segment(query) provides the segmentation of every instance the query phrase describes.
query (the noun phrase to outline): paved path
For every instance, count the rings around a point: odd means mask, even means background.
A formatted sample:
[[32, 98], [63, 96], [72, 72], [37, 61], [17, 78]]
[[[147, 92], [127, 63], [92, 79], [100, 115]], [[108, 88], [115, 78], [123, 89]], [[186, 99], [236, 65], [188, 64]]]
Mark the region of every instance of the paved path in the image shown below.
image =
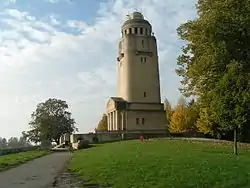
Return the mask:
[[63, 169], [65, 165], [70, 158], [72, 154], [68, 152], [57, 152], [59, 153], [54, 153], [34, 160], [27, 163], [11, 169], [7, 171], [0, 172], [0, 188], [47, 188], [52, 187], [52, 183], [54, 179]]

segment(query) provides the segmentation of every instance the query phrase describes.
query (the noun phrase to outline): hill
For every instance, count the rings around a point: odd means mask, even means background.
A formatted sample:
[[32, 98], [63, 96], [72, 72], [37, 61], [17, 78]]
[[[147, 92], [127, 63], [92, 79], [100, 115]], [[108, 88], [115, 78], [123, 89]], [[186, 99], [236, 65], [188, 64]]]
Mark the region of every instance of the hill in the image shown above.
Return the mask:
[[132, 141], [128, 141], [98, 145], [93, 148], [76, 152], [70, 164], [69, 168], [82, 179], [103, 185], [122, 188], [133, 187], [139, 188], [154, 187], [162, 188], [169, 187], [206, 187], [210, 188], [232, 187], [250, 187], [249, 177], [250, 165], [250, 152], [247, 148], [240, 148], [240, 155], [237, 157], [232, 154], [232, 144], [192, 141], [168, 140], [157, 140], [147, 141], [143, 143], [137, 140]]

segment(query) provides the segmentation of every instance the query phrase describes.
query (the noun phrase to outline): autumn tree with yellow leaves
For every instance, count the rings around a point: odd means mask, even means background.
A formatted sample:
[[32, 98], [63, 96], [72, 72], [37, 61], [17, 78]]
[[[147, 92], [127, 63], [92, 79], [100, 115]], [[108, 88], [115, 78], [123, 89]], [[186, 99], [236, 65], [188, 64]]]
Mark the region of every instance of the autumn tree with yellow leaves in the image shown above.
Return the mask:
[[102, 131], [107, 130], [108, 129], [107, 124], [107, 115], [105, 114], [104, 113], [101, 119], [98, 124], [97, 129], [97, 130]]
[[170, 125], [169, 127], [171, 132], [178, 133], [183, 132], [192, 131], [196, 129], [195, 124], [197, 118], [197, 114], [196, 110], [187, 104], [186, 100], [182, 97], [181, 97], [177, 105], [174, 109], [172, 116], [171, 115]]

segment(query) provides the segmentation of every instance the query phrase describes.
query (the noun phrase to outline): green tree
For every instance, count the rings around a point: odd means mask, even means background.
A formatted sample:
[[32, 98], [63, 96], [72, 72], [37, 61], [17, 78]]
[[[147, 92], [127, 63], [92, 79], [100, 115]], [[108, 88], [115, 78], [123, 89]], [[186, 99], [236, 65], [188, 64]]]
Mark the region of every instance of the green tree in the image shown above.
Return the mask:
[[20, 145], [19, 141], [17, 137], [10, 137], [8, 140], [8, 147], [12, 148], [16, 148], [20, 147]]
[[41, 133], [38, 128], [34, 128], [34, 126], [32, 126], [32, 129], [26, 132], [28, 141], [34, 142], [36, 144], [41, 141], [40, 134], [41, 136]]
[[8, 144], [6, 138], [4, 138], [0, 137], [0, 148], [6, 148]]
[[103, 114], [101, 119], [98, 124], [97, 129], [97, 130], [101, 131], [106, 130], [108, 130], [107, 119], [107, 115], [105, 114]]
[[68, 110], [68, 105], [65, 101], [58, 99], [49, 99], [46, 101], [38, 104], [36, 110], [32, 113], [31, 118], [30, 125], [31, 129], [28, 133], [29, 140], [30, 140], [34, 142], [40, 142], [44, 140], [48, 140], [52, 142], [57, 142], [55, 143], [59, 144], [59, 140], [62, 135], [66, 133], [72, 133], [77, 130], [74, 119], [71, 117], [71, 113]]
[[243, 65], [240, 63], [232, 61], [232, 62], [228, 67], [224, 75], [219, 82], [215, 90], [214, 95], [214, 99], [212, 104], [215, 111], [216, 111], [215, 116], [216, 121], [220, 124], [220, 129], [224, 131], [229, 131], [234, 130], [234, 152], [237, 156], [238, 153], [237, 144], [238, 129], [239, 130], [249, 125], [250, 119], [250, 84], [249, 80], [250, 78], [250, 74], [245, 72]]
[[[197, 6], [198, 18], [183, 24], [177, 30], [180, 38], [186, 42], [181, 54], [178, 59], [178, 64], [179, 68], [175, 71], [182, 77], [182, 86], [181, 91], [185, 96], [195, 95], [199, 98], [200, 102], [204, 108], [209, 108], [208, 119], [214, 118], [214, 121], [219, 124], [220, 130], [230, 130], [234, 129], [236, 133], [236, 127], [242, 130], [242, 126], [249, 124], [249, 111], [242, 110], [246, 107], [245, 104], [250, 102], [247, 94], [249, 90], [250, 56], [250, 34], [249, 30], [250, 26], [250, 0], [244, 0], [238, 1], [230, 0], [226, 1], [220, 0], [198, 0]], [[237, 139], [235, 134], [234, 141], [235, 154], [237, 154]], [[236, 74], [236, 72], [242, 75], [239, 78]], [[229, 75], [235, 77], [229, 79]]]
[[167, 98], [165, 98], [164, 103], [164, 107], [166, 111], [166, 115], [167, 123], [168, 127], [170, 124], [171, 118], [173, 111], [173, 110], [170, 103]]
[[19, 137], [19, 141], [20, 147], [26, 147], [31, 145], [28, 141], [28, 136], [26, 132], [24, 131], [22, 131], [22, 134], [20, 138]]

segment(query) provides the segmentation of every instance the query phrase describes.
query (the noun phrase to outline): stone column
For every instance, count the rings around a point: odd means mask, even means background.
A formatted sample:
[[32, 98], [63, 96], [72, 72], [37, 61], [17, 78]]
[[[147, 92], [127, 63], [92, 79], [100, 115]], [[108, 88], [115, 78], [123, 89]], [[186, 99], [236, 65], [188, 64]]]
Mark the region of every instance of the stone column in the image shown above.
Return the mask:
[[113, 130], [112, 129], [112, 122], [111, 121], [112, 113], [110, 111], [109, 116], [109, 131]]
[[111, 132], [112, 128], [112, 122], [111, 121], [112, 113], [109, 113], [109, 129]]
[[121, 112], [121, 129], [123, 132], [124, 126], [124, 112]]
[[107, 126], [108, 132], [110, 129], [110, 120], [109, 122], [110, 118], [110, 114], [108, 112], [107, 117]]
[[128, 126], [128, 122], [127, 118], [128, 120], [127, 113], [128, 112], [125, 112], [124, 117], [124, 126], [126, 129], [127, 130], [128, 129], [127, 124]]
[[112, 130], [115, 130], [115, 112], [112, 112], [112, 118], [113, 116], [112, 120], [113, 126], [112, 125]]
[[115, 125], [116, 123], [115, 130], [118, 131], [119, 122], [118, 119], [119, 121], [118, 115], [118, 111], [115, 111], [115, 117], [116, 119], [115, 120], [116, 122]]

